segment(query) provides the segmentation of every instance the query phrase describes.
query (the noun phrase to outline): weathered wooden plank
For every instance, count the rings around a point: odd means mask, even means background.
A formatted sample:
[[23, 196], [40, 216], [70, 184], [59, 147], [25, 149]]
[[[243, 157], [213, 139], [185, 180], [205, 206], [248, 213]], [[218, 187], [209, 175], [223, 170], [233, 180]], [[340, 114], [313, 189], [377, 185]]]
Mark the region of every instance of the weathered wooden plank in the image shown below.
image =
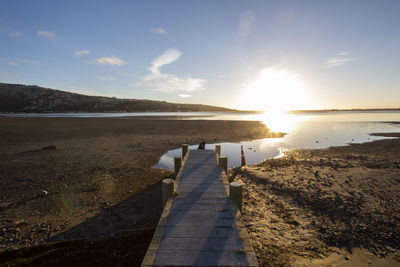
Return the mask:
[[236, 210], [238, 209], [227, 203], [205, 204], [177, 203], [173, 203], [171, 209], [177, 211], [223, 211], [232, 210]]
[[195, 186], [197, 185], [192, 186], [188, 185], [183, 185], [185, 186], [178, 186], [177, 189], [178, 193], [183, 192], [191, 192], [195, 193], [197, 192], [201, 192], [206, 194], [210, 192], [226, 192], [225, 186], [221, 185], [222, 186], [212, 186], [214, 187], [206, 186]]
[[217, 252], [211, 251], [200, 251], [196, 253], [192, 251], [166, 251], [148, 250], [149, 254], [148, 260], [145, 258], [146, 261], [143, 262], [143, 266], [157, 266], [161, 265], [162, 266], [166, 265], [171, 266], [258, 266], [257, 260], [254, 252], [244, 252], [240, 250], [236, 252], [228, 251]]
[[226, 197], [222, 197], [204, 198], [196, 198], [189, 197], [185, 198], [179, 198], [181, 199], [175, 198], [174, 202], [177, 203], [184, 203], [201, 204], [207, 203], [209, 204], [226, 203], [227, 201]]
[[198, 238], [192, 237], [184, 238], [164, 237], [166, 238], [161, 238], [159, 247], [154, 248], [150, 245], [149, 249], [156, 249], [160, 250], [173, 251], [236, 251], [240, 250], [245, 251], [250, 248], [251, 253], [251, 246], [248, 240], [243, 240], [236, 238]]
[[207, 194], [203, 192], [177, 192], [177, 195], [181, 197], [186, 197], [197, 198], [212, 197], [228, 197], [227, 192], [222, 192], [222, 191], [220, 192], [208, 192]]
[[233, 227], [235, 224], [235, 219], [231, 217], [233, 216], [221, 217], [213, 217], [209, 218], [205, 217], [201, 218], [197, 217], [189, 217], [185, 216], [187, 217], [168, 217], [168, 219], [162, 223], [160, 223], [160, 226], [188, 226], [193, 227], [204, 226], [225, 227]]
[[185, 217], [205, 217], [215, 218], [223, 216], [224, 217], [229, 217], [234, 218], [237, 216], [241, 216], [238, 214], [238, 210], [222, 211], [201, 211], [174, 211], [174, 212], [170, 214], [169, 210], [165, 210], [167, 211], [163, 211], [162, 215], [160, 216], [165, 218], [168, 217], [172, 218], [175, 217], [180, 217], [178, 218]]
[[154, 238], [160, 238], [164, 236], [180, 238], [189, 237], [209, 237], [212, 232], [214, 238], [248, 238], [249, 236], [245, 228], [236, 226], [232, 227], [203, 227], [205, 226], [197, 227], [180, 227], [182, 226], [165, 227], [160, 226], [156, 230], [154, 234]]

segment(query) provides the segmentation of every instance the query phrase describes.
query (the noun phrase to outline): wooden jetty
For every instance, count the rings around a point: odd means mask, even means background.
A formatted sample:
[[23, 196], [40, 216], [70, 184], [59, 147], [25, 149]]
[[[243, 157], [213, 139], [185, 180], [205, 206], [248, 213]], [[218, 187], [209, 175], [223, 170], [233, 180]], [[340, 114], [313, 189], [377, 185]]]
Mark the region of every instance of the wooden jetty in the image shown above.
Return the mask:
[[188, 150], [186, 144], [182, 147], [183, 161], [179, 157], [175, 157], [175, 164], [176, 180], [167, 179], [163, 180], [163, 201], [165, 206], [152, 240], [143, 261], [141, 266], [259, 266], [247, 232], [242, 220], [240, 211], [241, 207], [241, 186], [238, 182], [229, 184], [225, 172], [227, 168], [227, 157], [219, 157], [221, 147], [217, 145], [216, 150]]

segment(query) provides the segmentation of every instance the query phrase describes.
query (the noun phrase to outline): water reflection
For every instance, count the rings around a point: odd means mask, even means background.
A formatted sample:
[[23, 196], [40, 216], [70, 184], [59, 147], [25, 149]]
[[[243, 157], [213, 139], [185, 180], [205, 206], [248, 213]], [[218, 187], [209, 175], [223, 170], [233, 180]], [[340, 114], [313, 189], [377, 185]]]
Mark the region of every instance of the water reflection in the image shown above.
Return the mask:
[[[281, 152], [280, 147], [278, 143], [282, 141], [283, 138], [268, 138], [264, 139], [255, 140], [250, 142], [232, 143], [224, 142], [225, 143], [206, 144], [206, 149], [214, 149], [217, 144], [221, 145], [221, 156], [228, 156], [228, 167], [231, 168], [235, 166], [239, 166], [241, 163], [241, 153], [240, 155], [241, 147], [239, 146], [243, 145], [244, 152], [247, 164], [252, 164], [261, 161], [266, 158], [271, 158], [281, 156]], [[161, 157], [159, 162], [153, 167], [157, 168], [168, 169], [173, 170], [174, 166], [174, 156], [181, 156], [182, 151], [180, 147], [179, 149], [170, 150]], [[197, 149], [197, 145], [193, 145], [188, 147], [191, 149]]]
[[[342, 146], [354, 143], [362, 143], [376, 140], [389, 138], [390, 137], [371, 136], [370, 133], [400, 132], [400, 124], [395, 124], [371, 122], [354, 122], [342, 121], [336, 122], [315, 120], [313, 121], [308, 118], [306, 120], [298, 119], [291, 122], [287, 129], [291, 130], [282, 138], [269, 138], [237, 143], [217, 143], [221, 145], [222, 155], [228, 157], [228, 167], [240, 166], [241, 161], [240, 154], [240, 145], [243, 145], [245, 155], [247, 164], [254, 164], [269, 158], [273, 158], [282, 156], [284, 150], [300, 148], [311, 149], [315, 149], [326, 148], [332, 146]], [[182, 155], [180, 148], [168, 152], [162, 156], [158, 164], [153, 167], [173, 170], [173, 157]], [[216, 144], [207, 144], [205, 149], [214, 149]], [[192, 145], [189, 149], [197, 149], [197, 145]], [[263, 122], [268, 126], [268, 121]], [[280, 129], [286, 126], [282, 124]]]
[[305, 116], [288, 114], [283, 112], [268, 112], [266, 113], [260, 114], [258, 115], [258, 119], [266, 125], [271, 131], [275, 132], [279, 132], [288, 133], [293, 132], [298, 124], [298, 122], [303, 121], [307, 119]]

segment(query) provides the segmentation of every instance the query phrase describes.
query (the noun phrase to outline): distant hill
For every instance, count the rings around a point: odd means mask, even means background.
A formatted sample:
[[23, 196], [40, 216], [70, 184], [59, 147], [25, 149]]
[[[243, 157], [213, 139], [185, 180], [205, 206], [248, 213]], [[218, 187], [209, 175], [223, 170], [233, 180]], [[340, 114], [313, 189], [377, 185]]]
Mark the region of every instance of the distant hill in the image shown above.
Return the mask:
[[174, 112], [179, 111], [183, 112], [196, 111], [237, 111], [235, 110], [214, 106], [195, 104], [187, 104], [171, 103], [163, 101], [157, 101], [133, 99], [120, 99], [113, 97], [90, 96], [74, 93], [46, 88], [34, 85], [10, 84], [0, 83], [0, 112], [4, 113], [8, 112], [21, 113], [70, 112]]

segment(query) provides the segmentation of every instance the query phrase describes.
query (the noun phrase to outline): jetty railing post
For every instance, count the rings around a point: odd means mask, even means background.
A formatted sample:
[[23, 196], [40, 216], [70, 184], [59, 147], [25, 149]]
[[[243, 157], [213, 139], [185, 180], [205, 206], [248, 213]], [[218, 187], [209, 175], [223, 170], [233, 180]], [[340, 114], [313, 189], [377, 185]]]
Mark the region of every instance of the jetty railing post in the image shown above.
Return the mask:
[[218, 162], [219, 166], [225, 170], [225, 173], [227, 173], [228, 162], [228, 158], [225, 156], [219, 156], [219, 158]]
[[168, 199], [174, 196], [174, 180], [172, 179], [164, 179], [162, 182], [162, 197], [163, 205], [165, 206], [166, 202], [167, 204]]
[[178, 156], [175, 156], [174, 159], [174, 164], [175, 176], [176, 178], [181, 167], [182, 161], [182, 157]]
[[231, 182], [229, 185], [229, 198], [234, 201], [237, 205], [241, 213], [242, 211], [242, 184], [238, 182]]
[[217, 156], [220, 156], [221, 154], [221, 145], [215, 145], [215, 150], [217, 154]]
[[183, 159], [188, 151], [188, 144], [183, 144], [182, 147], [182, 157]]

